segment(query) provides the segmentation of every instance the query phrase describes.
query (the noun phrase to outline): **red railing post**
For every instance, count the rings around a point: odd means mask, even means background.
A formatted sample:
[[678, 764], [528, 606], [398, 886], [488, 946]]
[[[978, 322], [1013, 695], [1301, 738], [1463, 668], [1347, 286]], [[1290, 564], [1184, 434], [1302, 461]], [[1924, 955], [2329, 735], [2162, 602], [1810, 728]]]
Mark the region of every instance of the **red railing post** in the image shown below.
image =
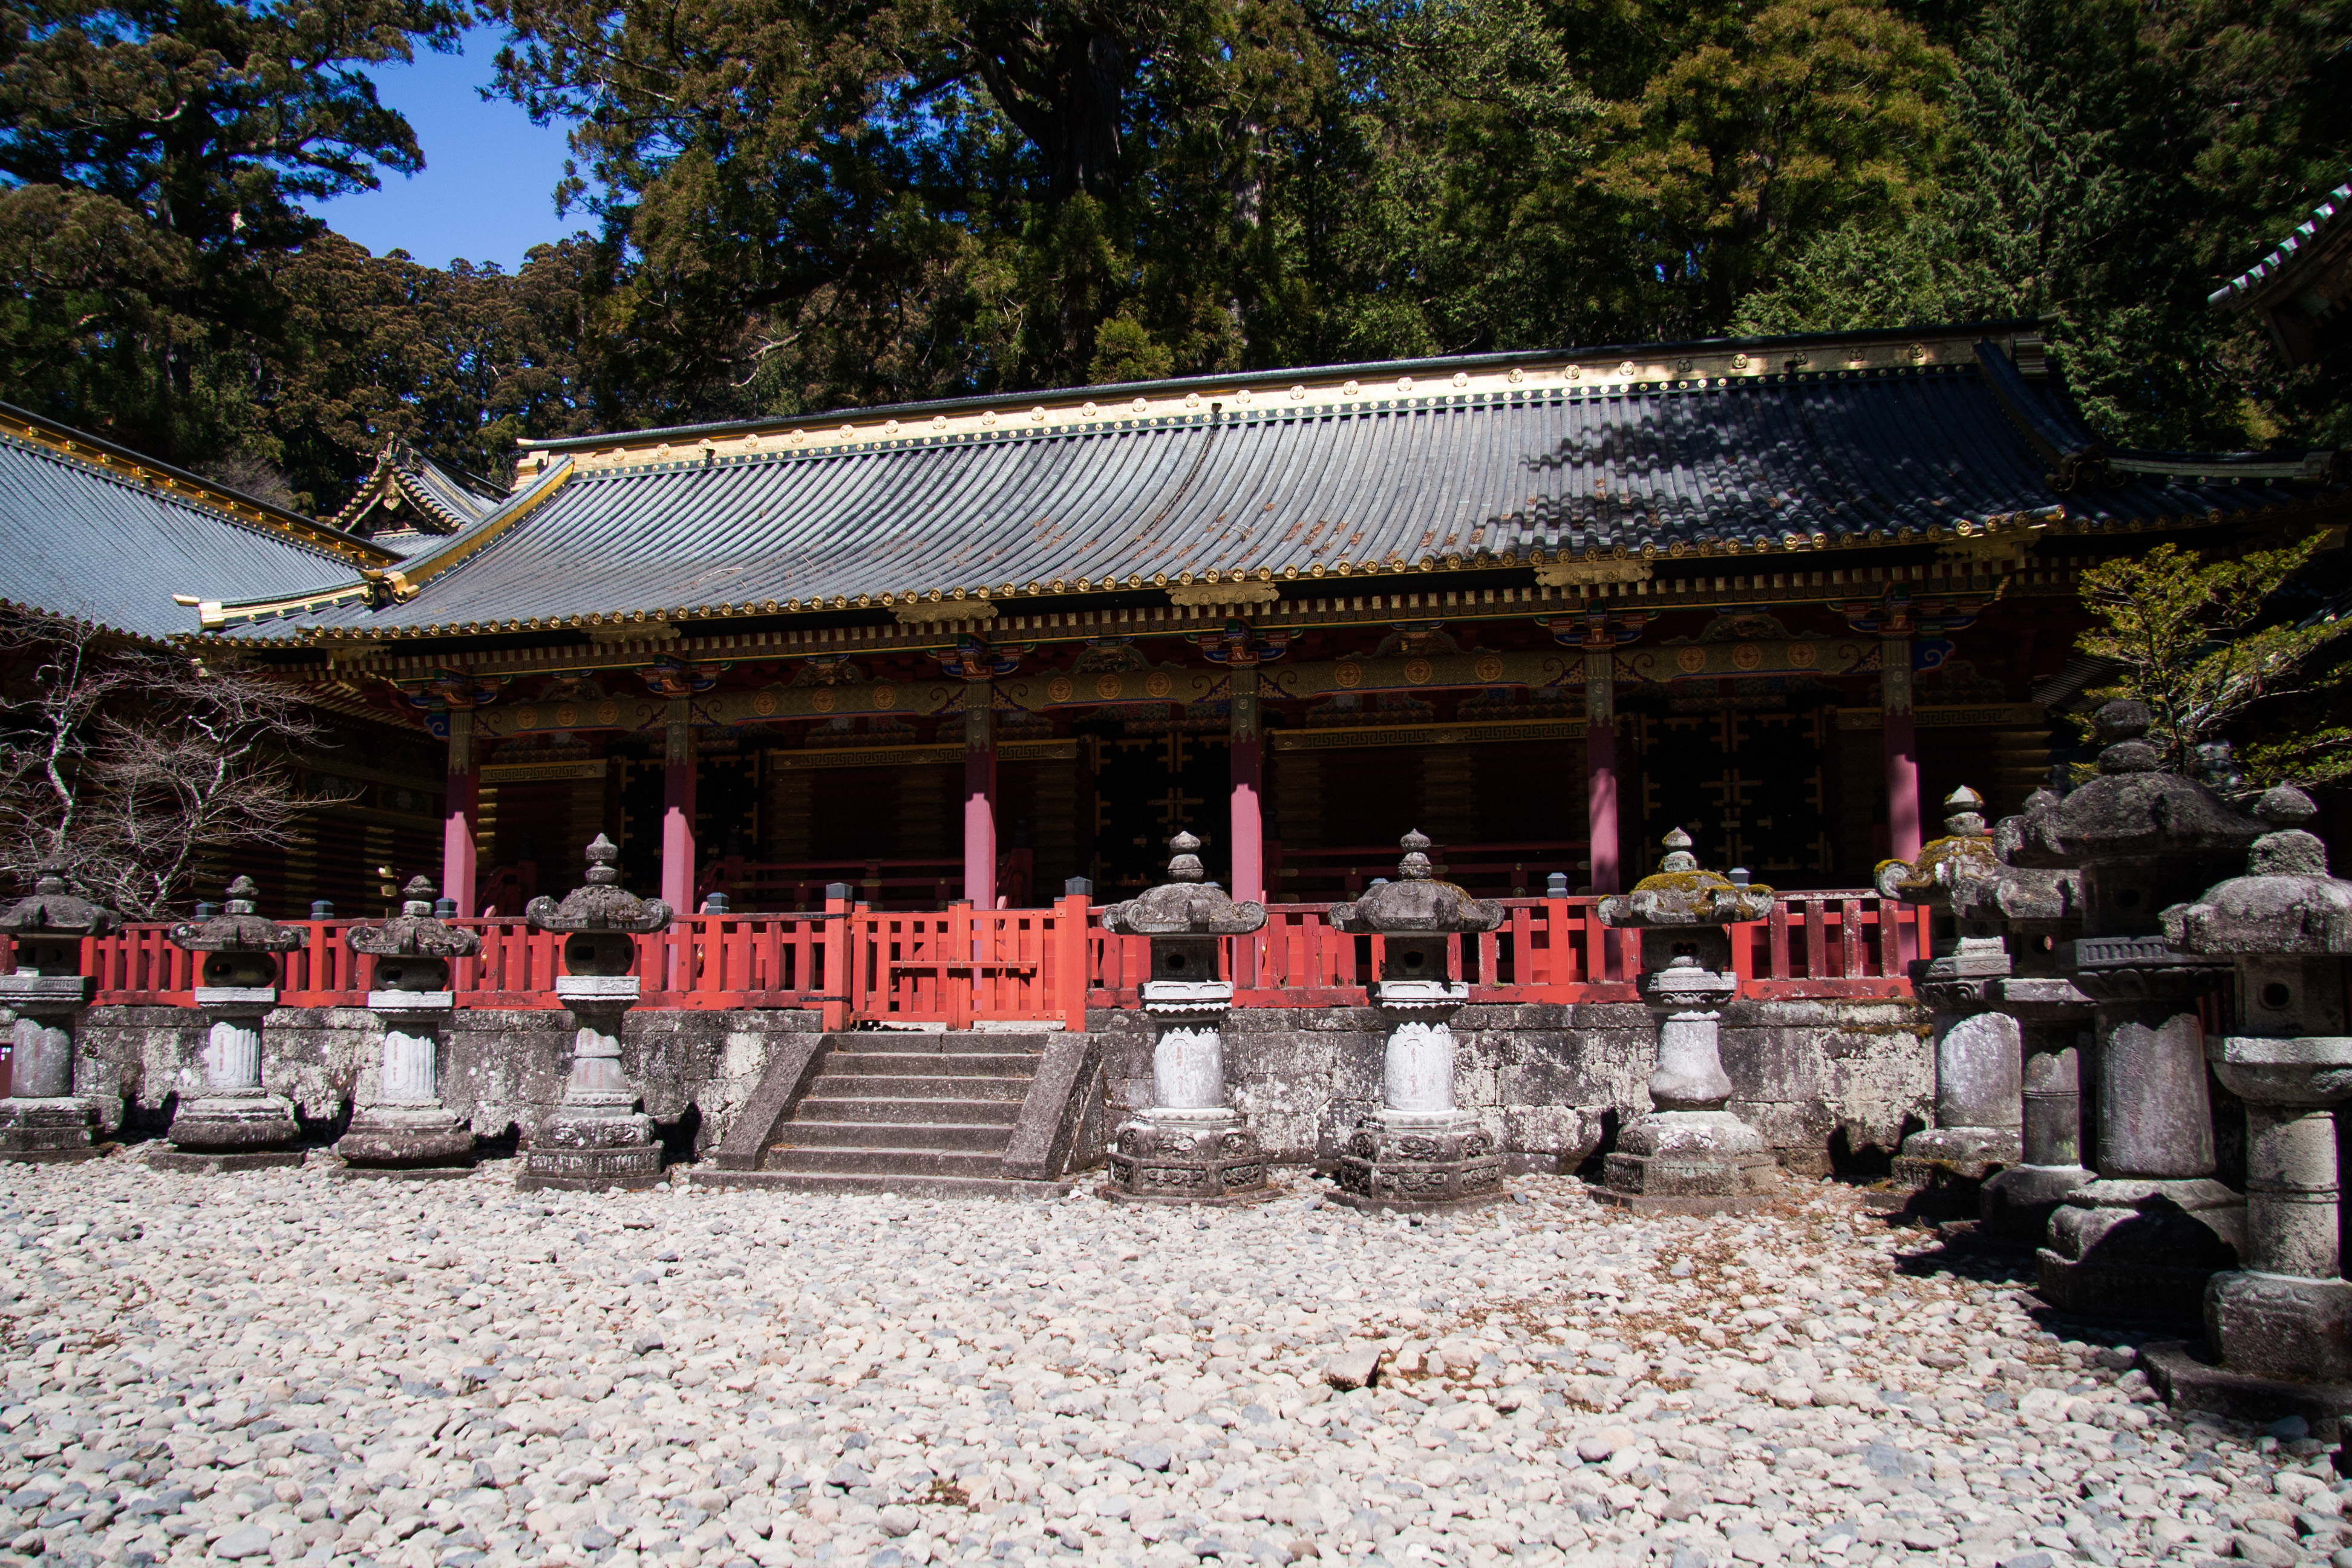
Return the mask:
[[1063, 1018], [1066, 1031], [1083, 1033], [1087, 1026], [1086, 1012], [1088, 989], [1088, 931], [1091, 900], [1085, 894], [1070, 894], [1058, 900], [1055, 936], [1060, 995], [1051, 1004]]
[[850, 1026], [850, 1004], [853, 964], [848, 915], [851, 907], [847, 897], [835, 897], [829, 888], [824, 908], [822, 960], [824, 990], [820, 1003], [821, 1026], [828, 1032], [847, 1029]]

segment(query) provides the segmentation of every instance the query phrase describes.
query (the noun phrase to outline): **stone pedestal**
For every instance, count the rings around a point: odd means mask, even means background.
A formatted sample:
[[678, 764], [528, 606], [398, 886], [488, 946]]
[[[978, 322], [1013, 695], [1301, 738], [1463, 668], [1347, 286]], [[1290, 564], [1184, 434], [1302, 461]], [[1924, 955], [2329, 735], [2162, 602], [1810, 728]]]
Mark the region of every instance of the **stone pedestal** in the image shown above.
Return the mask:
[[1720, 1008], [1737, 994], [1737, 976], [1703, 968], [1695, 954], [1678, 954], [1663, 970], [1644, 970], [1640, 984], [1643, 999], [1659, 1017], [1659, 1064], [1647, 1085], [1654, 1110], [1627, 1127], [1604, 1163], [1603, 1185], [1596, 1194], [1604, 1202], [1638, 1212], [1706, 1215], [1746, 1211], [1767, 1202], [1779, 1187], [1777, 1164], [1760, 1134], [1725, 1109], [1733, 1087], [1720, 1059]]
[[455, 995], [447, 991], [374, 991], [367, 1003], [384, 1028], [380, 1081], [376, 1099], [356, 1110], [346, 1133], [333, 1147], [345, 1165], [341, 1174], [417, 1180], [446, 1179], [464, 1176], [474, 1165], [474, 1139], [469, 1121], [440, 1104], [437, 1093], [437, 1059], [441, 1035], [454, 1012]]
[[0, 1100], [0, 1161], [21, 1163], [61, 1163], [92, 1158], [98, 1153], [91, 1138], [97, 1117], [92, 1102], [72, 1094], [76, 1018], [94, 993], [95, 981], [80, 975], [21, 973], [0, 975], [0, 1005], [17, 1014], [11, 1039], [11, 1097]]
[[2015, 1019], [1990, 1009], [1992, 987], [2007, 975], [2011, 964], [2000, 938], [1960, 938], [1957, 951], [1922, 965], [1916, 988], [1933, 1009], [1937, 1075], [1935, 1126], [1906, 1138], [1892, 1165], [1894, 1184], [1918, 1192], [1925, 1205], [1974, 1216], [1981, 1208], [1980, 1191], [1986, 1177], [2018, 1160], [2021, 1152], [2021, 1035]]
[[2244, 1200], [2212, 1177], [2215, 1152], [2198, 998], [2227, 980], [2229, 969], [2172, 952], [2160, 937], [2084, 939], [2077, 943], [2077, 987], [2097, 1004], [2100, 1164], [2099, 1177], [2071, 1191], [2053, 1215], [2039, 1259], [2040, 1294], [2060, 1310], [2094, 1317], [2194, 1321], [2201, 1315], [2205, 1282], [2216, 1271], [2236, 1266], [2243, 1242]]
[[1383, 1107], [1354, 1130], [1338, 1165], [1336, 1201], [1360, 1209], [1431, 1212], [1476, 1207], [1496, 1201], [1504, 1194], [1501, 1166], [1491, 1136], [1475, 1116], [1457, 1110], [1454, 1094], [1455, 1045], [1449, 1020], [1467, 1000], [1467, 985], [1441, 979], [1380, 981], [1372, 991], [1388, 1027], [1383, 1067]]
[[555, 980], [556, 996], [572, 1014], [576, 1026], [571, 1069], [562, 1100], [533, 1134], [517, 1189], [644, 1190], [661, 1184], [661, 1152], [650, 1118], [634, 1110], [636, 1095], [622, 1070], [620, 1033], [625, 1013], [639, 998], [639, 982], [635, 974], [566, 974]]
[[2022, 1054], [2021, 1159], [1984, 1183], [1981, 1213], [1983, 1232], [2006, 1240], [2038, 1244], [2045, 1237], [2050, 1220], [2069, 1194], [2095, 1179], [2082, 1163], [2080, 1040], [2093, 1015], [2093, 1004], [2069, 980], [2054, 977], [2011, 977], [1993, 986], [1994, 1003], [2020, 1026]]
[[261, 1079], [262, 1022], [278, 1003], [276, 986], [199, 986], [194, 991], [196, 1005], [211, 1023], [205, 1058], [206, 1086], [199, 1097], [181, 1101], [165, 1136], [174, 1148], [149, 1154], [147, 1163], [158, 1169], [207, 1173], [299, 1165], [305, 1156], [294, 1144], [299, 1133], [291, 1101], [263, 1088]]
[[1242, 1117], [1227, 1106], [1220, 1031], [1231, 1004], [1233, 986], [1225, 982], [1150, 980], [1140, 986], [1142, 1005], [1154, 1027], [1154, 1107], [1120, 1127], [1108, 1155], [1111, 1180], [1101, 1189], [1103, 1196], [1128, 1202], [1240, 1204], [1260, 1200], [1273, 1194], [1257, 1139]]

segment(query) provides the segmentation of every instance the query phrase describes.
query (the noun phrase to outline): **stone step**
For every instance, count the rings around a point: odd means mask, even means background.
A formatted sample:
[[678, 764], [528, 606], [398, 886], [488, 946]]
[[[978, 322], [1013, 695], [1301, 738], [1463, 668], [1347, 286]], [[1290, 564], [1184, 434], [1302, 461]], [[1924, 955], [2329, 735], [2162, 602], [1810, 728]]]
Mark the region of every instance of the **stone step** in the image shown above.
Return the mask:
[[787, 1121], [772, 1148], [868, 1148], [883, 1144], [936, 1149], [1001, 1152], [1010, 1142], [1011, 1126], [959, 1121], [907, 1124], [840, 1120], [820, 1121]]
[[1018, 1181], [989, 1176], [871, 1174], [849, 1173], [772, 1170], [727, 1171], [698, 1166], [681, 1169], [674, 1178], [679, 1184], [744, 1190], [762, 1190], [805, 1194], [887, 1194], [920, 1197], [1012, 1200], [1053, 1199], [1067, 1195], [1071, 1183]]
[[890, 1100], [915, 1099], [937, 1100], [1019, 1102], [1025, 1095], [1034, 1075], [1025, 1073], [1017, 1078], [968, 1077], [944, 1074], [917, 1076], [835, 1075], [830, 1064], [810, 1083], [810, 1098]]
[[943, 1123], [984, 1124], [1010, 1127], [1018, 1121], [1021, 1100], [835, 1098], [825, 1094], [827, 1087], [821, 1079], [794, 1111], [788, 1127], [804, 1121], [875, 1123]]
[[833, 1048], [859, 1054], [882, 1053], [903, 1055], [958, 1055], [1037, 1054], [1043, 1051], [1049, 1037], [1042, 1034], [863, 1030], [832, 1035]]
[[917, 1072], [935, 1077], [1026, 1079], [1034, 1075], [1041, 1058], [1037, 1053], [939, 1053], [928, 1055], [902, 1052], [869, 1052], [835, 1049], [826, 1056], [823, 1069], [825, 1074], [853, 1077], [897, 1077]]
[[936, 1176], [999, 1177], [1003, 1167], [1000, 1152], [949, 1150], [899, 1145], [858, 1147], [818, 1148], [772, 1147], [762, 1159], [761, 1171], [852, 1174], [882, 1177]]

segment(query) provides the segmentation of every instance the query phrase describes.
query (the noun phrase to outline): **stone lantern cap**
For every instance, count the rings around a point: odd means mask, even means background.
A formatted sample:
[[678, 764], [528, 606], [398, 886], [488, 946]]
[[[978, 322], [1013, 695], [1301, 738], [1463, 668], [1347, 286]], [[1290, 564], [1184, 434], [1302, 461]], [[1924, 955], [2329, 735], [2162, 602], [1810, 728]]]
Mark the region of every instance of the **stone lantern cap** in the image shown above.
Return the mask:
[[1946, 835], [1927, 843], [1913, 862], [1889, 858], [1877, 864], [1874, 879], [1880, 895], [1908, 903], [1950, 909], [1956, 900], [1970, 896], [1960, 891], [1965, 885], [1990, 881], [1999, 868], [1995, 843], [1982, 814], [1983, 797], [1964, 784], [1947, 796]]
[[1334, 928], [1353, 934], [1402, 935], [1486, 932], [1499, 928], [1504, 913], [1498, 902], [1476, 900], [1457, 885], [1437, 879], [1426, 852], [1433, 841], [1414, 829], [1399, 840], [1404, 850], [1397, 879], [1370, 889], [1354, 901], [1333, 906], [1329, 913]]
[[1221, 888], [1208, 880], [1197, 854], [1201, 842], [1188, 832], [1180, 832], [1168, 841], [1172, 856], [1168, 867], [1169, 879], [1133, 899], [1104, 908], [1101, 917], [1105, 929], [1116, 934], [1150, 936], [1246, 934], [1260, 930], [1267, 919], [1263, 904], [1253, 901], [1236, 902]]
[[526, 920], [534, 929], [564, 933], [645, 933], [665, 930], [672, 919], [672, 910], [660, 899], [640, 900], [619, 887], [616, 847], [601, 833], [585, 850], [588, 865], [584, 885], [567, 893], [560, 902], [545, 895], [533, 899], [525, 909]]
[[2242, 849], [2261, 833], [2261, 827], [2228, 807], [2204, 785], [2162, 768], [2158, 749], [2143, 739], [2154, 721], [2151, 708], [2138, 700], [2116, 700], [2103, 705], [2093, 717], [2094, 736], [2104, 745], [2097, 762], [2099, 773], [2048, 809], [2032, 814], [2022, 825], [2014, 863], [2028, 868], [2052, 868]]
[[2170, 906], [2161, 915], [2167, 943], [2184, 952], [2211, 956], [2247, 955], [2352, 955], [2352, 883], [2329, 876], [2326, 847], [2304, 826], [2317, 816], [2316, 805], [2301, 790], [2282, 785], [2264, 794], [2253, 812], [2271, 830], [2255, 840], [2249, 852], [2247, 875], [2221, 882], [2193, 902]]
[[275, 953], [298, 950], [305, 944], [304, 932], [259, 917], [255, 911], [259, 888], [249, 877], [239, 876], [226, 888], [223, 912], [208, 920], [174, 924], [167, 933], [168, 940], [184, 951], [215, 953]]
[[479, 934], [452, 926], [431, 914], [437, 889], [430, 879], [419, 875], [404, 888], [401, 914], [379, 922], [354, 925], [346, 931], [348, 943], [356, 952], [379, 957], [417, 957], [443, 960], [477, 955], [481, 946]]
[[1771, 908], [1773, 889], [1760, 884], [1738, 886], [1718, 873], [1701, 869], [1691, 849], [1692, 838], [1678, 826], [1662, 840], [1668, 851], [1659, 872], [1643, 879], [1630, 893], [1614, 895], [1601, 900], [1598, 912], [1604, 926], [1645, 929], [1726, 925], [1766, 918]]
[[88, 900], [72, 889], [64, 865], [47, 861], [37, 868], [34, 893], [0, 912], [0, 932], [19, 940], [77, 939], [107, 935], [121, 929], [121, 918], [116, 911]]

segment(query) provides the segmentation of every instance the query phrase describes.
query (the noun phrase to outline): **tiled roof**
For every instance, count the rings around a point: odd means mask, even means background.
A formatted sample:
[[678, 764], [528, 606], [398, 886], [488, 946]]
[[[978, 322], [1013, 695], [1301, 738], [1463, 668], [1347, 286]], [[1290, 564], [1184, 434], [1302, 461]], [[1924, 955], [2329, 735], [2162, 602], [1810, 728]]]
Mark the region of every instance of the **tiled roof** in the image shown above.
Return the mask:
[[2312, 216], [2279, 242], [2278, 246], [2253, 266], [2209, 294], [2209, 305], [2219, 307], [2231, 305], [2251, 298], [2269, 286], [2319, 238], [2321, 233], [2334, 224], [2340, 213], [2352, 206], [2352, 182], [2338, 186], [2313, 209]]
[[1173, 383], [981, 404], [977, 400], [547, 445], [538, 482], [457, 539], [419, 553], [385, 576], [395, 603], [228, 606], [232, 629], [274, 639], [312, 629], [357, 637], [520, 628], [638, 615], [687, 616], [1185, 584], [1213, 571], [1265, 583], [1434, 566], [1475, 568], [1675, 553], [1702, 545], [1771, 552], [1916, 541], [2063, 515], [2070, 530], [2158, 526], [2309, 504], [2316, 491], [2290, 460], [2107, 453], [2048, 381], [2026, 376], [1976, 330], [1435, 361]]
[[0, 600], [154, 640], [199, 629], [199, 609], [174, 603], [174, 595], [208, 598], [282, 595], [354, 579], [358, 570], [388, 563], [389, 554], [322, 524], [0, 404]]
[[458, 531], [498, 509], [504, 493], [486, 480], [453, 472], [415, 452], [404, 441], [387, 444], [372, 472], [332, 521], [332, 525], [366, 538], [403, 556], [413, 555], [438, 539]]

